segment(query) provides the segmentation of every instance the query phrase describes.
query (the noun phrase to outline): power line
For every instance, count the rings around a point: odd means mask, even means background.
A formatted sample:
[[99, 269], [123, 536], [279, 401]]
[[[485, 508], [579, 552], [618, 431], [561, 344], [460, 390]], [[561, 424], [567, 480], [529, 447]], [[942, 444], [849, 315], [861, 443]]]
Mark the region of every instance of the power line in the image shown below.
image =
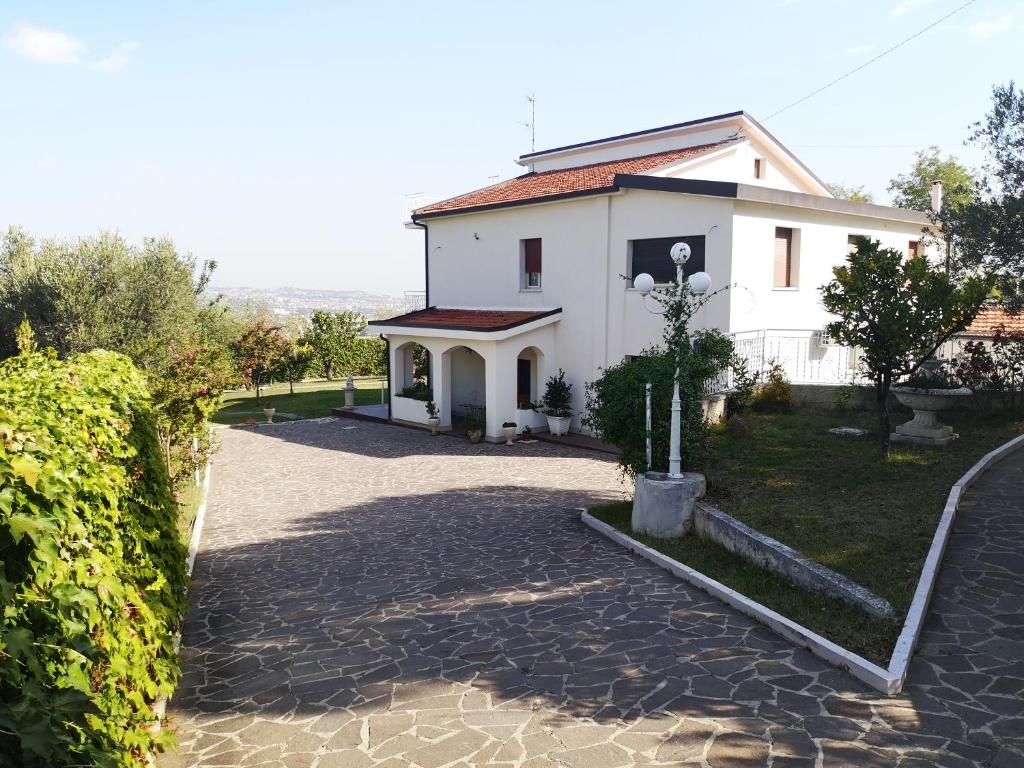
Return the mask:
[[867, 61], [786, 106], [767, 116], [763, 121], [767, 121], [778, 115], [807, 100], [865, 68], [911, 41], [922, 35], [939, 24], [950, 18], [976, 2], [978, 0], [969, 0], [957, 8], [910, 36], [906, 38]]

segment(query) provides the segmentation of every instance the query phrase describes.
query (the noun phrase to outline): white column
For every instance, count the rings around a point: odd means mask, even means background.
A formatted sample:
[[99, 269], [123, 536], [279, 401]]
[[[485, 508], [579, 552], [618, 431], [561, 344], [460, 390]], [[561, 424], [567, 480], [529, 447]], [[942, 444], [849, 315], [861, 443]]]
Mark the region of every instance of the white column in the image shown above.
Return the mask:
[[492, 440], [503, 440], [502, 425], [505, 421], [515, 421], [517, 380], [517, 362], [518, 352], [521, 346], [513, 339], [489, 344], [485, 356], [486, 403], [487, 415], [486, 436]]
[[428, 347], [431, 354], [432, 384], [434, 401], [439, 411], [438, 415], [440, 420], [439, 428], [443, 430], [451, 429], [451, 359], [450, 354], [442, 351], [450, 344], [433, 344]]

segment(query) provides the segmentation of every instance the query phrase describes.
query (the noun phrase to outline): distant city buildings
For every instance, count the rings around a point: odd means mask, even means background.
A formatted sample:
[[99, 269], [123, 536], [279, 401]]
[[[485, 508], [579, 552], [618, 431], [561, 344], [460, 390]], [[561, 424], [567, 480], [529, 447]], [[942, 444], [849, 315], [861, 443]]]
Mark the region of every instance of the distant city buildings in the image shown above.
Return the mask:
[[[277, 316], [299, 315], [308, 317], [316, 310], [324, 310], [333, 312], [352, 311], [360, 313], [371, 320], [381, 315], [407, 311], [410, 296], [391, 296], [355, 290], [329, 290], [286, 287], [269, 289], [248, 287], [214, 286], [208, 290], [209, 298], [221, 297], [234, 308], [241, 309], [249, 305], [265, 305]], [[413, 306], [416, 310], [422, 306]]]

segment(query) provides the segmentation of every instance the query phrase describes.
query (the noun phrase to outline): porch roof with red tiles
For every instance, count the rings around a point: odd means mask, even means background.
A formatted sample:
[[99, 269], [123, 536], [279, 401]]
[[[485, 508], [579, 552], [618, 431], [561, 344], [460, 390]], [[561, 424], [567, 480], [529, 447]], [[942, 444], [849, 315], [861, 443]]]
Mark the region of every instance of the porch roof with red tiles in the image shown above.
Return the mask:
[[560, 313], [562, 308], [551, 310], [511, 310], [459, 309], [430, 307], [384, 320], [372, 321], [367, 325], [376, 326], [401, 327], [484, 332], [492, 332], [503, 331]]
[[736, 138], [723, 141], [629, 158], [549, 171], [528, 173], [491, 186], [416, 209], [413, 213], [413, 219], [505, 206], [615, 190], [615, 178], [617, 174], [644, 174], [658, 168], [691, 159], [736, 142]]

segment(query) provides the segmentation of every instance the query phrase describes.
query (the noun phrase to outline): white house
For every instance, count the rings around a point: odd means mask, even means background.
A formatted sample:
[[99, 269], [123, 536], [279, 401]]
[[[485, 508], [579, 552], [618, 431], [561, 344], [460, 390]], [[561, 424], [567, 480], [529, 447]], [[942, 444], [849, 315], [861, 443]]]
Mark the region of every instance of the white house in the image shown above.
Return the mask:
[[864, 234], [905, 252], [916, 251], [928, 220], [925, 213], [835, 199], [821, 180], [747, 113], [737, 112], [531, 153], [518, 158], [525, 175], [414, 210], [411, 225], [423, 229], [427, 284], [426, 309], [371, 324], [388, 341], [392, 419], [425, 422], [424, 403], [400, 395], [413, 380], [413, 350], [418, 343], [429, 351], [431, 384], [443, 427], [468, 405], [486, 406], [486, 436], [497, 440], [504, 420], [516, 420], [517, 404], [540, 399], [546, 377], [563, 368], [575, 391], [576, 430], [584, 404], [584, 385], [605, 368], [661, 340], [662, 318], [646, 310], [630, 279], [643, 271], [666, 283], [675, 276], [668, 250], [673, 243], [686, 240], [693, 252], [686, 272], [708, 271], [713, 289], [733, 285], [706, 305], [696, 322], [734, 335], [739, 350], [763, 362], [773, 356], [783, 362], [792, 380], [842, 383], [853, 375], [851, 350], [832, 346], [819, 333], [830, 318], [821, 306], [818, 291], [847, 253], [851, 237]]

